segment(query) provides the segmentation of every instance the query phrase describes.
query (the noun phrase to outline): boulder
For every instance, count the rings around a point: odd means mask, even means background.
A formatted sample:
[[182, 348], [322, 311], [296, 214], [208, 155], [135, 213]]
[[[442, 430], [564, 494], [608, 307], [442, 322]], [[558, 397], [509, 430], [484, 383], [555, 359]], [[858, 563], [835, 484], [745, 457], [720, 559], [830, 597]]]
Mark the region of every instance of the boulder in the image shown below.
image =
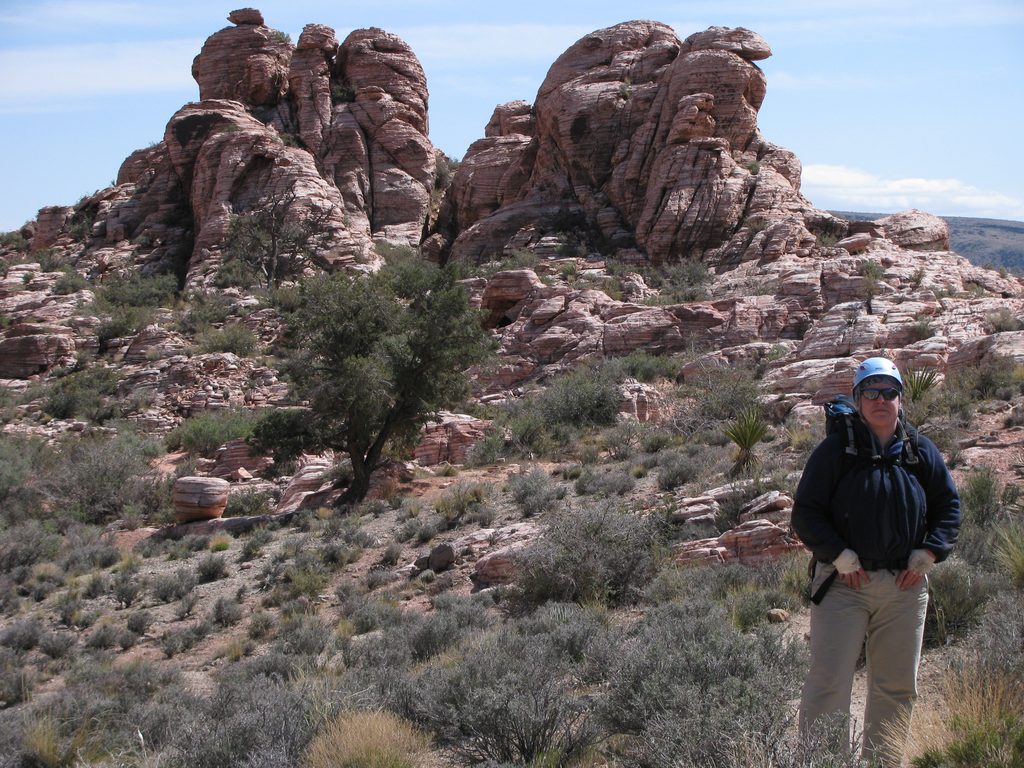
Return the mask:
[[187, 476], [178, 478], [175, 482], [172, 493], [175, 519], [180, 523], [212, 519], [221, 517], [227, 504], [229, 489], [229, 483], [223, 479], [204, 477]]
[[0, 378], [23, 379], [45, 372], [58, 365], [65, 365], [73, 362], [76, 347], [69, 328], [59, 333], [35, 333], [24, 327], [15, 335], [10, 335], [0, 340]]

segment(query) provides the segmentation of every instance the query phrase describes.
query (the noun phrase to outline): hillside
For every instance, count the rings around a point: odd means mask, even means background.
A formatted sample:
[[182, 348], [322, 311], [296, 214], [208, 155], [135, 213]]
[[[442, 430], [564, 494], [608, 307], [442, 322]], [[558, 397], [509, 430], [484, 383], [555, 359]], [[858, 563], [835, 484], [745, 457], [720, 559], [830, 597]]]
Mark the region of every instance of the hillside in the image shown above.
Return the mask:
[[[822, 432], [822, 402], [847, 391], [859, 360], [886, 354], [906, 373], [908, 416], [941, 450], [963, 492], [964, 522], [956, 555], [933, 570], [920, 703], [910, 752], [939, 764], [972, 748], [963, 765], [998, 765], [988, 744], [1024, 744], [1021, 698], [1024, 566], [1020, 479], [1024, 440], [1024, 281], [958, 255], [945, 220], [917, 210], [866, 221], [822, 211], [800, 194], [800, 161], [758, 129], [769, 44], [753, 31], [715, 27], [682, 40], [660, 22], [629, 22], [588, 34], [555, 60], [534, 102], [502, 104], [457, 167], [429, 144], [426, 79], [411, 47], [384, 29], [355, 30], [341, 41], [330, 26], [309, 24], [295, 45], [246, 8], [205, 42], [192, 68], [202, 97], [170, 116], [163, 140], [126, 158], [114, 184], [72, 205], [50, 207], [0, 246], [0, 768], [77, 765], [190, 768], [326, 768], [331, 765], [724, 768], [859, 764], [849, 741], [798, 743], [793, 715], [807, 661], [806, 551], [789, 525], [797, 479]], [[1007, 696], [977, 700], [980, 679]]]
[[[962, 217], [942, 217], [949, 227], [951, 249], [968, 259], [975, 265], [1007, 269], [1019, 274], [1024, 266], [1024, 222], [993, 219]], [[872, 220], [881, 218], [886, 215], [858, 212], [832, 211], [837, 215], [853, 220]]]

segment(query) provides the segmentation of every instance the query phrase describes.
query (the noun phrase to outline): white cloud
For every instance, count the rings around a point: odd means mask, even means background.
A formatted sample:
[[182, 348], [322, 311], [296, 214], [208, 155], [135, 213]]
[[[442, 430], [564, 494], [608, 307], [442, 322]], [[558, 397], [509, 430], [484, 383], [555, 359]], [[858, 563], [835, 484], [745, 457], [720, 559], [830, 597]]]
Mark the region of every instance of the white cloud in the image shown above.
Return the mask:
[[53, 99], [76, 99], [123, 94], [198, 89], [190, 73], [193, 58], [202, 46], [202, 39], [74, 45], [0, 50], [0, 78], [7, 103], [11, 108], [0, 111], [26, 113], [35, 105], [41, 110], [53, 109]]
[[896, 178], [882, 178], [864, 170], [838, 165], [815, 164], [804, 166], [802, 191], [817, 207], [849, 211], [886, 212], [916, 208], [939, 215], [949, 215], [1017, 220], [1024, 220], [1024, 199], [975, 187], [956, 179]]

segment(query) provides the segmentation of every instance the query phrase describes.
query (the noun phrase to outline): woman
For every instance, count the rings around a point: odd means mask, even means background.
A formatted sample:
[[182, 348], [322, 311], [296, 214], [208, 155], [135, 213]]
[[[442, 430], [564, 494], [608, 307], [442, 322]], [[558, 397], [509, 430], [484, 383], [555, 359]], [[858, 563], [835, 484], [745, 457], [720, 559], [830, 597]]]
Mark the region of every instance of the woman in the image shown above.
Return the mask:
[[811, 666], [804, 685], [800, 709], [800, 728], [805, 736], [822, 717], [848, 716], [854, 673], [862, 646], [866, 643], [868, 691], [864, 720], [863, 757], [897, 767], [901, 759], [914, 700], [928, 596], [926, 573], [950, 554], [961, 525], [959, 495], [936, 445], [900, 422], [903, 380], [893, 361], [878, 357], [863, 361], [854, 372], [853, 395], [858, 415], [850, 416], [855, 445], [847, 452], [848, 430], [830, 434], [811, 454], [798, 487], [792, 514], [792, 526], [817, 560], [812, 586], [816, 601], [811, 610]]

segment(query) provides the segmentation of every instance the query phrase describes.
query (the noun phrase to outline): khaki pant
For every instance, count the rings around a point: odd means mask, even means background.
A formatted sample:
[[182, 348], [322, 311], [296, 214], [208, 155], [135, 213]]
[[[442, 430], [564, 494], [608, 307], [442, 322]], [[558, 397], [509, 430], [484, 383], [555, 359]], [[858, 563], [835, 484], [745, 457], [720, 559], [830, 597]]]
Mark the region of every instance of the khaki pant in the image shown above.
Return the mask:
[[[928, 597], [926, 580], [913, 589], [901, 590], [895, 586], [895, 574], [885, 570], [869, 572], [870, 582], [857, 591], [847, 587], [837, 577], [819, 605], [812, 606], [810, 636], [811, 666], [804, 685], [800, 709], [800, 730], [804, 735], [819, 717], [849, 715], [853, 677], [862, 645], [866, 642], [868, 686], [864, 723], [863, 757], [891, 766], [899, 766], [907, 733], [900, 723], [909, 726], [910, 716], [917, 693], [916, 683]], [[830, 565], [818, 564], [811, 592], [835, 569]], [[883, 740], [887, 726], [892, 735], [900, 734], [903, 740], [889, 752]]]

